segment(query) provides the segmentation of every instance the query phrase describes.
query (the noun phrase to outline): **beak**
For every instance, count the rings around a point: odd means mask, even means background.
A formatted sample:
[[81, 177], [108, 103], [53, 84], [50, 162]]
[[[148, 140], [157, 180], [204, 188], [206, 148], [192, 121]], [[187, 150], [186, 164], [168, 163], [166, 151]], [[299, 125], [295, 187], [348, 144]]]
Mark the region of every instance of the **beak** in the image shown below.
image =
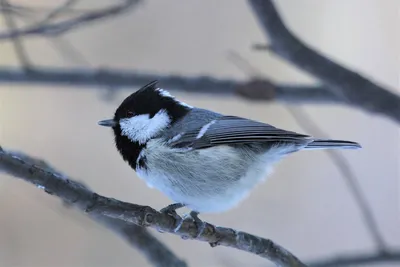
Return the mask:
[[98, 122], [99, 125], [107, 127], [113, 127], [117, 125], [117, 123], [112, 119], [108, 119], [106, 120], [102, 120]]

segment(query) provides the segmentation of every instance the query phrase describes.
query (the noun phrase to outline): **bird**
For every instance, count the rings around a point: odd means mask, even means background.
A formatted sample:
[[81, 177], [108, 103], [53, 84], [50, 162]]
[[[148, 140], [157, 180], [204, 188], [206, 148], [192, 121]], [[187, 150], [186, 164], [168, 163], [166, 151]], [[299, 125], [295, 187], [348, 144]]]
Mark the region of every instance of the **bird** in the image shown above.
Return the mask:
[[[186, 104], [158, 86], [159, 81], [153, 80], [125, 98], [115, 111], [113, 118], [99, 121], [99, 125], [112, 128], [116, 147], [123, 159], [150, 188], [154, 188], [165, 194], [173, 202], [159, 211], [176, 217], [176, 232], [187, 217], [193, 219], [198, 228], [198, 236], [204, 231], [205, 223], [197, 216], [202, 213], [221, 213], [232, 209], [244, 201], [255, 187], [262, 183], [270, 175], [275, 164], [285, 157], [302, 150], [333, 149], [358, 149], [362, 146], [357, 142], [316, 138], [306, 134], [302, 134], [278, 128], [269, 124], [237, 116], [223, 114]], [[184, 218], [180, 217], [175, 210], [185, 207], [191, 210]]]

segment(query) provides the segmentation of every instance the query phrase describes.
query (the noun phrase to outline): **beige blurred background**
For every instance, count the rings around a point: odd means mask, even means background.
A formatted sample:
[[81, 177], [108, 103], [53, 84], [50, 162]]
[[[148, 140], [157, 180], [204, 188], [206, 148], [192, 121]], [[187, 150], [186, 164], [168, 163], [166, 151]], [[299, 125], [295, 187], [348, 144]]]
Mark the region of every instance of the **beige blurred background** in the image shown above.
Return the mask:
[[[153, 1], [146, 2], [133, 12], [68, 34], [66, 38], [84, 53], [93, 66], [116, 67], [159, 73], [176, 73], [184, 75], [207, 75], [225, 78], [246, 79], [245, 75], [227, 59], [229, 51], [236, 51], [269, 76], [281, 82], [312, 82], [310, 78], [268, 53], [250, 51], [251, 44], [264, 42], [265, 38], [245, 0], [206, 1]], [[113, 102], [106, 102], [100, 99], [100, 90], [82, 90], [76, 87], [24, 87], [13, 84], [0, 84], [0, 144], [6, 148], [20, 150], [48, 161], [65, 173], [84, 182], [98, 193], [126, 201], [161, 208], [171, 202], [161, 193], [148, 188], [121, 159], [114, 146], [112, 132], [96, 125], [97, 121], [111, 116], [121, 100], [136, 88], [121, 91]], [[242, 230], [273, 239], [304, 260], [318, 259], [342, 254], [373, 251], [375, 247], [343, 178], [323, 151], [300, 152], [282, 161], [268, 181], [260, 186], [239, 207], [223, 214], [201, 216], [213, 223]], [[149, 266], [145, 259], [121, 239], [77, 211], [64, 209], [57, 199], [26, 183], [5, 175], [0, 175], [0, 266]], [[289, 27], [307, 42], [335, 60], [400, 93], [399, 86], [399, 0], [280, 0], [277, 5]], [[305, 109], [321, 128], [335, 138], [357, 141], [363, 145], [363, 150], [342, 152], [350, 163], [372, 208], [386, 242], [393, 247], [400, 246], [399, 208], [400, 138], [398, 125], [385, 118], [371, 115], [354, 109], [336, 106], [308, 105]], [[190, 104], [223, 113], [242, 116], [270, 123], [282, 128], [304, 132], [280, 103], [253, 103], [236, 98], [221, 98], [177, 93], [176, 96]], [[173, 235], [153, 233], [169, 245], [171, 249], [193, 267], [208, 266], [268, 266], [265, 260], [243, 252], [221, 247], [212, 249], [205, 243], [183, 240]], [[33, 38], [25, 42], [33, 61], [40, 65], [80, 66], [64, 59], [43, 39]], [[14, 65], [18, 63], [10, 43], [0, 42], [0, 65]], [[97, 1], [83, 1], [87, 6], [96, 5]], [[55, 1], [34, 1], [49, 5]]]

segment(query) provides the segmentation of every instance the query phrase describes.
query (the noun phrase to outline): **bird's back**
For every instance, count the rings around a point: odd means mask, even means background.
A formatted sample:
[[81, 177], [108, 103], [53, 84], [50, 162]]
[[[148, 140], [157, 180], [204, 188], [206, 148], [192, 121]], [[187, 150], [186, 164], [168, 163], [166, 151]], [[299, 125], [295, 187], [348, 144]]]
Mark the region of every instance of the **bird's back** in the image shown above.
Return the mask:
[[182, 118], [176, 122], [168, 129], [161, 135], [167, 139], [172, 138], [177, 135], [183, 132], [192, 130], [200, 128], [213, 120], [223, 117], [223, 115], [209, 110], [197, 108], [193, 108]]

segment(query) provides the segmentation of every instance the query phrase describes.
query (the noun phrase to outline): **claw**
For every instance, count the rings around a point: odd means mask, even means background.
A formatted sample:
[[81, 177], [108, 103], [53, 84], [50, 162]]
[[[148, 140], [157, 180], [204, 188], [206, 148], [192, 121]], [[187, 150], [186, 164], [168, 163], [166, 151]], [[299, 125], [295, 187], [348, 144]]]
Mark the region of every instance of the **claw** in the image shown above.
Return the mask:
[[[186, 214], [181, 217], [174, 230], [174, 232], [180, 231], [179, 230], [182, 225], [184, 221], [184, 220], [189, 219], [193, 220], [197, 228], [197, 233], [194, 237], [195, 239], [199, 237], [204, 231], [206, 227], [206, 223], [199, 219], [198, 216], [199, 213], [194, 211], [192, 211], [188, 214]], [[185, 236], [186, 237], [182, 236], [183, 239], [187, 239], [189, 237]]]
[[183, 218], [179, 218], [178, 221], [177, 219], [175, 224], [176, 226], [173, 231], [174, 231], [174, 233], [178, 232], [182, 225], [184, 221], [184, 220]]
[[194, 235], [194, 238], [198, 238], [204, 231], [206, 227], [206, 223], [201, 220], [198, 216], [200, 212], [192, 211], [188, 214], [183, 215], [182, 217], [177, 214], [176, 210], [180, 208], [185, 207], [185, 204], [179, 203], [175, 203], [167, 206], [161, 209], [160, 212], [171, 216], [174, 217], [175, 221], [175, 226], [173, 232], [178, 232], [182, 225], [185, 219], [192, 219], [194, 222], [197, 228], [197, 233], [195, 237]]
[[182, 225], [184, 221], [185, 220], [189, 218], [191, 219], [193, 218], [189, 215], [191, 214], [185, 214], [181, 217], [180, 218], [179, 222], [176, 223], [176, 226], [174, 230], [175, 233], [178, 232]]
[[185, 206], [185, 204], [179, 203], [174, 203], [172, 204], [171, 204], [161, 209], [160, 212], [163, 213], [172, 215], [172, 213], [175, 213], [176, 215], [176, 210]]
[[177, 232], [180, 228], [181, 227], [184, 220], [182, 217], [177, 214], [176, 209], [178, 209], [184, 207], [185, 205], [181, 203], [173, 203], [175, 204], [171, 204], [166, 207], [162, 208], [159, 213], [163, 213], [171, 216], [174, 217], [175, 221], [174, 233], [175, 232]]
[[206, 223], [204, 222], [198, 217], [199, 213], [191, 210], [190, 215], [194, 221], [197, 227], [197, 231], [198, 229], [196, 236], [193, 238], [198, 238], [204, 231], [206, 227]]

